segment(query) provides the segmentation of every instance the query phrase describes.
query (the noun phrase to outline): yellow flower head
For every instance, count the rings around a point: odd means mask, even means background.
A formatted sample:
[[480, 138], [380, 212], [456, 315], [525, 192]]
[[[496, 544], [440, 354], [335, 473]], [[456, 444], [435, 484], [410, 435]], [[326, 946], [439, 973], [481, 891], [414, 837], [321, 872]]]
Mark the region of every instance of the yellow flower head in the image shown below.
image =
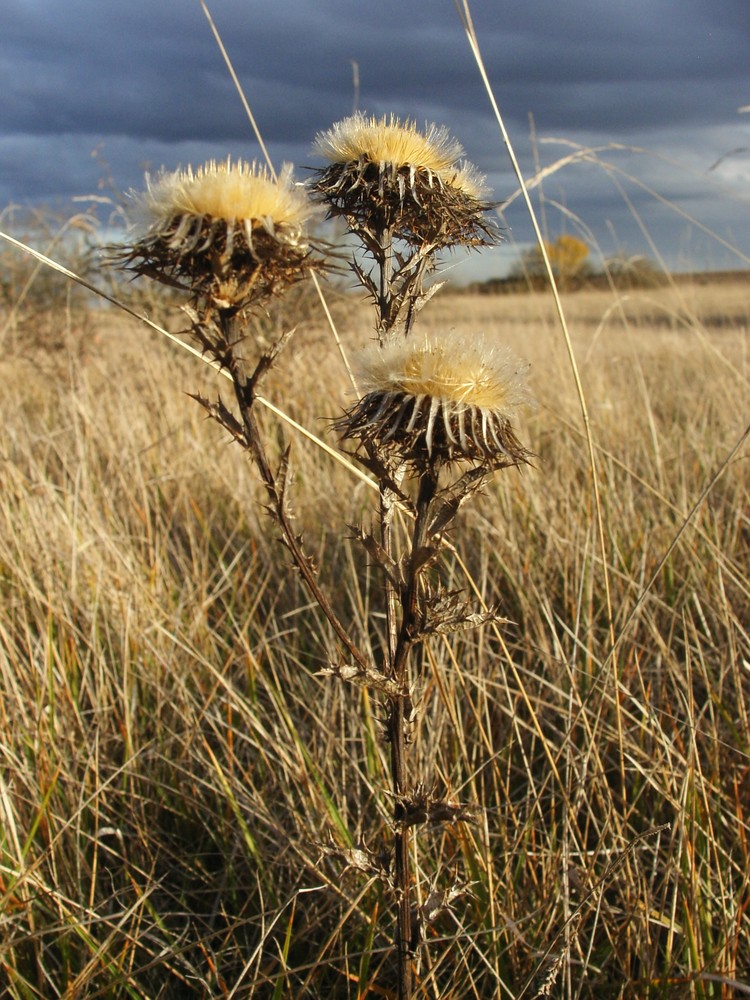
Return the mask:
[[301, 277], [313, 265], [308, 258], [310, 247], [304, 226], [316, 211], [302, 186], [294, 183], [290, 166], [285, 166], [277, 179], [257, 164], [229, 160], [219, 163], [211, 161], [201, 167], [161, 173], [154, 179], [147, 176], [146, 191], [134, 196], [132, 243], [123, 249], [122, 262], [130, 269], [192, 292], [195, 297], [206, 296], [220, 306], [241, 306]]
[[329, 214], [345, 217], [352, 231], [368, 228], [374, 216], [393, 229], [396, 236], [414, 245], [434, 244], [439, 248], [461, 244], [474, 246], [493, 242], [495, 237], [482, 215], [490, 206], [484, 202], [487, 192], [483, 179], [470, 164], [460, 161], [464, 151], [443, 126], [431, 124], [421, 133], [413, 121], [402, 122], [393, 115], [376, 118], [357, 113], [316, 136], [314, 151], [330, 163], [319, 172], [313, 188], [329, 206]]
[[456, 178], [464, 179], [457, 162], [465, 153], [460, 143], [451, 138], [445, 126], [428, 124], [424, 133], [418, 131], [416, 123], [408, 120], [402, 123], [395, 115], [378, 119], [358, 113], [332, 126], [331, 130], [318, 134], [313, 150], [333, 164], [362, 160], [398, 171], [403, 168], [426, 171], [447, 183], [453, 183]]
[[251, 230], [260, 228], [286, 242], [299, 242], [302, 228], [314, 211], [302, 187], [293, 183], [290, 164], [284, 167], [278, 179], [272, 177], [265, 167], [239, 160], [234, 163], [229, 160], [219, 163], [211, 161], [194, 171], [191, 167], [171, 173], [162, 173], [154, 180], [147, 176], [147, 191], [135, 201], [140, 223], [152, 232], [178, 218], [200, 220], [205, 224], [223, 222]]
[[517, 408], [531, 400], [525, 378], [529, 366], [485, 336], [454, 333], [414, 337], [367, 348], [359, 357], [359, 379], [364, 395], [337, 425], [346, 439], [356, 437], [380, 447], [392, 447], [406, 460], [437, 463], [461, 459], [485, 462], [494, 466], [515, 465], [529, 461], [529, 453], [519, 444], [509, 424]]

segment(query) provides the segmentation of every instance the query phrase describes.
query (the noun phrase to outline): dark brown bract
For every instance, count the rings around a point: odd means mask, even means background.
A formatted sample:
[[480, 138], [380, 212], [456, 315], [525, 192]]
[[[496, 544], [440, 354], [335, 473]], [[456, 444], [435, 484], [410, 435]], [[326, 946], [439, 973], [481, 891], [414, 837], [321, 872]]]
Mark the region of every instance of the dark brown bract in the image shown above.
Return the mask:
[[131, 246], [123, 247], [117, 261], [127, 269], [189, 292], [196, 298], [204, 298], [221, 307], [242, 307], [253, 301], [262, 300], [298, 281], [318, 265], [311, 255], [309, 245], [287, 242], [269, 234], [261, 227], [242, 226], [222, 219], [207, 219], [203, 217], [175, 216], [157, 231], [146, 235]]
[[385, 393], [373, 392], [366, 395], [337, 422], [336, 427], [344, 439], [357, 439], [376, 448], [396, 451], [400, 459], [416, 466], [437, 465], [459, 460], [472, 461], [498, 468], [530, 463], [531, 455], [519, 442], [507, 417], [493, 411], [471, 406], [454, 405], [447, 401], [425, 395], [417, 396], [396, 392]]
[[471, 194], [462, 182], [466, 172], [457, 168], [447, 179], [425, 167], [376, 163], [362, 157], [357, 160], [344, 163], [335, 163], [319, 172], [311, 188], [327, 203], [329, 217], [342, 217], [353, 231], [392, 229], [395, 237], [417, 246], [426, 244], [438, 249], [462, 245], [472, 247], [491, 245], [499, 239], [497, 229], [485, 214], [492, 206]]

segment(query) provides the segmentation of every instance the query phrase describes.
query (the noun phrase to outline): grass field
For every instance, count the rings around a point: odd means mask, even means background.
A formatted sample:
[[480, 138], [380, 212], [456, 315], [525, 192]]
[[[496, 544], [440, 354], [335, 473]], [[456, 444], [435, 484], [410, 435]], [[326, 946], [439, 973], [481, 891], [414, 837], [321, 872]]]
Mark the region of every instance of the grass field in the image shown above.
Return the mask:
[[[375, 698], [315, 674], [333, 657], [333, 636], [305, 594], [262, 509], [263, 497], [249, 463], [184, 392], [216, 393], [220, 376], [134, 320], [78, 301], [35, 312], [33, 291], [3, 334], [0, 523], [0, 921], [0, 973], [9, 997], [386, 997], [394, 986], [385, 894], [322, 857], [320, 843], [379, 846], [392, 808], [383, 790], [388, 765]], [[471, 580], [453, 567], [449, 583], [500, 603], [507, 625], [443, 639], [423, 651], [417, 771], [480, 806], [476, 822], [420, 837], [421, 893], [437, 863], [469, 873], [473, 892], [435, 927], [419, 969], [419, 997], [541, 997], [545, 975], [564, 998], [732, 998], [750, 995], [750, 497], [746, 429], [750, 407], [750, 284], [740, 282], [627, 293], [579, 292], [564, 301], [592, 424], [606, 548], [599, 545], [588, 452], [570, 365], [546, 294], [498, 297], [439, 294], [425, 309], [423, 326], [485, 331], [529, 359], [536, 402], [518, 431], [537, 457], [534, 469], [503, 471], [459, 520], [452, 539]], [[378, 649], [383, 623], [379, 580], [344, 524], [370, 523], [376, 495], [344, 468], [265, 414], [272, 438], [291, 437], [297, 523], [343, 616], [362, 647]], [[334, 443], [326, 424], [348, 400], [346, 374], [319, 309], [305, 301], [291, 359], [269, 384], [267, 396], [302, 424]], [[345, 295], [332, 302], [344, 343], [355, 346], [371, 336], [371, 316]]]

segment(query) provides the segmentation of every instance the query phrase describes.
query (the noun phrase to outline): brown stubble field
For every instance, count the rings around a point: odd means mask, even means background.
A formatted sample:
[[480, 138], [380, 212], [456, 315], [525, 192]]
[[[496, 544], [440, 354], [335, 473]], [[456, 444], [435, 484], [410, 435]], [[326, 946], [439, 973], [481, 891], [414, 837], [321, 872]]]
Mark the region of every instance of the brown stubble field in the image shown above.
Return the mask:
[[[374, 887], [321, 861], [320, 842], [376, 844], [388, 819], [381, 778], [387, 767], [374, 698], [317, 676], [334, 645], [277, 543], [250, 466], [185, 392], [215, 393], [222, 379], [199, 361], [126, 316], [79, 304], [47, 314], [18, 312], [3, 333], [0, 523], [0, 895], [4, 925], [0, 969], [11, 997], [387, 996], [390, 949], [375, 916], [387, 902]], [[445, 788], [480, 805], [477, 822], [427, 839], [422, 849], [444, 865], [468, 868], [474, 893], [438, 924], [420, 968], [419, 996], [442, 997], [460, 975], [469, 998], [533, 995], [554, 960], [557, 995], [567, 997], [732, 997], [750, 994], [748, 813], [750, 809], [750, 497], [746, 432], [750, 407], [750, 282], [622, 292], [577, 292], [563, 300], [589, 412], [606, 550], [601, 550], [588, 446], [570, 365], [549, 298], [541, 293], [492, 297], [441, 292], [425, 307], [423, 326], [485, 331], [529, 359], [536, 406], [525, 413], [518, 435], [537, 456], [534, 469], [504, 471], [462, 517], [452, 539], [461, 560], [448, 581], [499, 604], [508, 624], [436, 643], [424, 651], [420, 746], [428, 747]], [[357, 640], [378, 647], [382, 622], [378, 582], [347, 526], [372, 519], [373, 492], [347, 469], [279, 422], [278, 449], [291, 442], [298, 524]], [[333, 445], [328, 423], [349, 399], [344, 368], [318, 308], [304, 299], [290, 360], [267, 387], [271, 401]], [[372, 337], [369, 312], [339, 294], [332, 304], [347, 349]]]

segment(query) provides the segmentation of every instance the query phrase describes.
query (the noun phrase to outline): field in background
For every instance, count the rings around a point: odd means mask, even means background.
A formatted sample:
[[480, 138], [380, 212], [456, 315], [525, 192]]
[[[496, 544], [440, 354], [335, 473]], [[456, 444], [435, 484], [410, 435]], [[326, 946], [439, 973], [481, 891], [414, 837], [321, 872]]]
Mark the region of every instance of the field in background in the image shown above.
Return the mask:
[[[381, 797], [388, 757], [379, 738], [377, 703], [318, 675], [335, 647], [264, 516], [252, 468], [184, 392], [215, 393], [222, 379], [135, 321], [76, 301], [34, 311], [33, 293], [3, 332], [0, 522], [0, 895], [3, 924], [0, 965], [10, 997], [384, 997], [393, 986], [392, 961], [377, 915], [389, 904], [376, 888], [321, 861], [320, 842], [377, 845], [391, 805]], [[750, 284], [739, 282], [629, 292], [579, 292], [564, 301], [591, 417], [603, 502], [607, 552], [599, 551], [586, 445], [573, 379], [548, 295], [436, 296], [424, 311], [423, 325], [487, 331], [531, 361], [536, 407], [526, 413], [518, 435], [537, 455], [536, 469], [499, 473], [488, 492], [462, 514], [453, 541], [486, 602], [499, 601], [508, 625], [431, 645], [423, 654], [422, 745], [438, 760], [420, 767], [459, 797], [482, 805], [476, 825], [421, 836], [424, 851], [445, 866], [469, 871], [474, 893], [439, 923], [421, 968], [419, 996], [499, 998], [534, 995], [547, 972], [556, 982], [552, 995], [568, 998], [726, 998], [750, 995], [750, 634], [750, 499], [747, 444], [721, 469], [745, 430], [750, 410]], [[380, 643], [380, 585], [344, 524], [370, 520], [374, 495], [346, 470], [292, 433], [298, 523], [358, 641]], [[318, 309], [304, 298], [298, 305], [299, 332], [268, 390], [276, 404], [332, 443], [326, 422], [348, 399], [345, 371]], [[344, 342], [353, 347], [371, 337], [370, 314], [340, 295], [333, 304]], [[706, 485], [721, 475], [664, 564], [662, 559]], [[612, 653], [604, 574], [606, 566], [618, 645]]]

